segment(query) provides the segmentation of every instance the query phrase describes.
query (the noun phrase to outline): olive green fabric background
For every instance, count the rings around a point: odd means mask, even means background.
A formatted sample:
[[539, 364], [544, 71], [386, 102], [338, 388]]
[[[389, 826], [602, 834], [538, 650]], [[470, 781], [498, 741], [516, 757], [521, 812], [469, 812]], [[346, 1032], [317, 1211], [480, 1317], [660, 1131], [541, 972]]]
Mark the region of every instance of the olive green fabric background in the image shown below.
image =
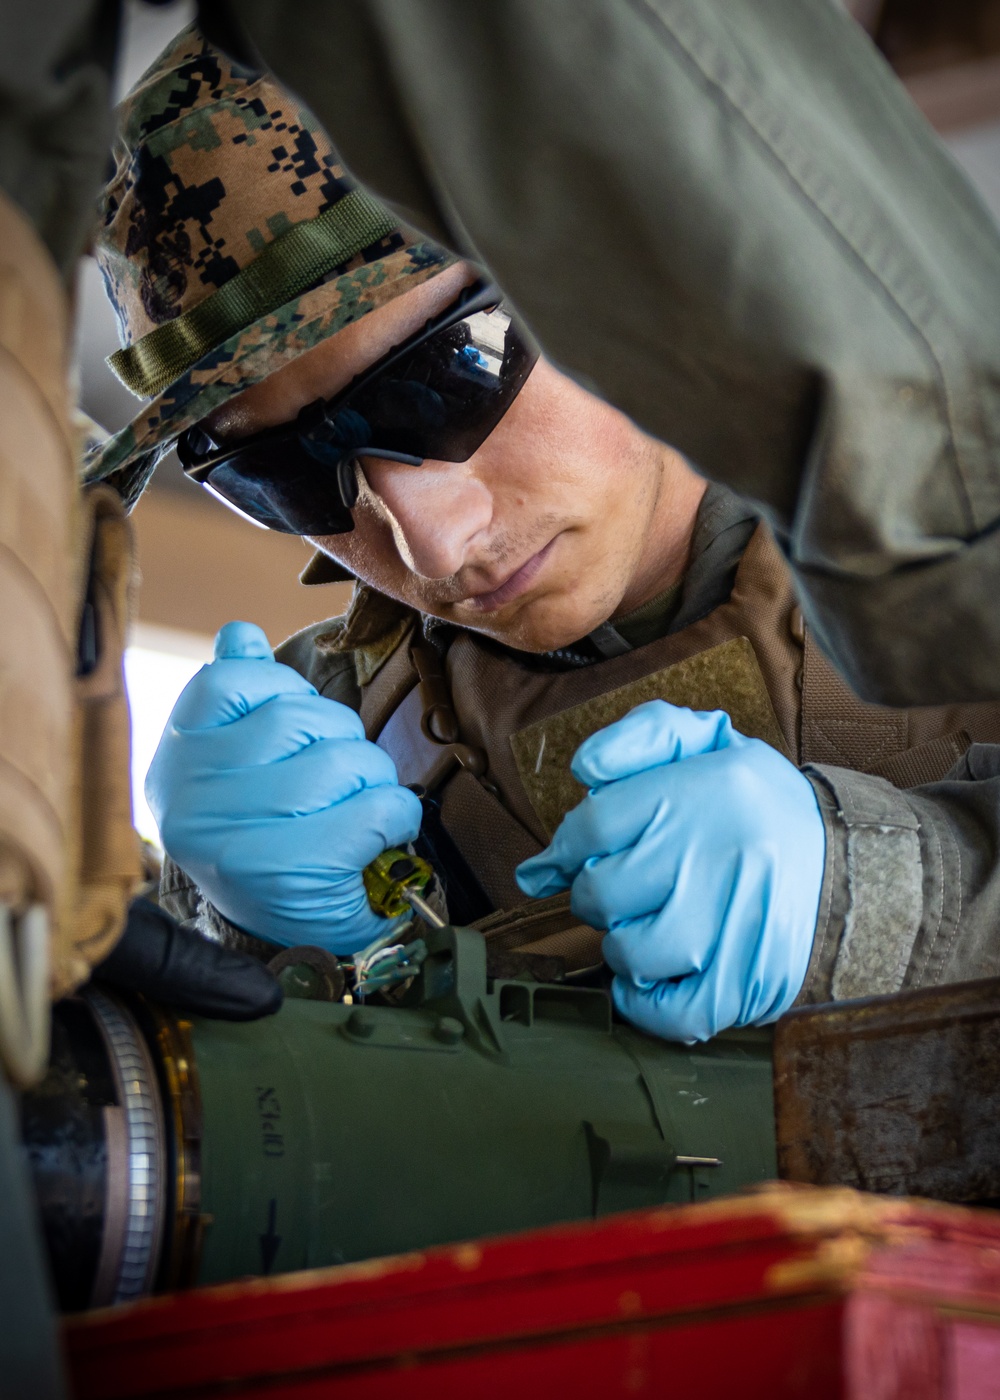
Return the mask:
[[[1000, 692], [1000, 346], [1000, 237], [990, 217], [864, 34], [833, 0], [511, 0], [501, 5], [470, 5], [464, 0], [244, 0], [228, 9], [272, 68], [312, 105], [358, 177], [432, 235], [484, 261], [520, 307], [552, 358], [688, 455], [700, 469], [760, 503], [793, 566], [811, 626], [863, 697], [901, 705], [993, 698]], [[30, 215], [67, 272], [82, 239], [105, 158], [108, 71], [115, 44], [117, 5], [86, 0], [31, 7], [17, 0], [4, 20], [0, 184]], [[227, 6], [205, 5], [218, 22]]]
[[[833, 0], [511, 0], [497, 6], [451, 0], [244, 0], [230, 7], [266, 61], [313, 106], [356, 174], [426, 231], [486, 263], [518, 304], [552, 357], [689, 456], [700, 469], [760, 502], [793, 566], [813, 630], [864, 697], [901, 705], [996, 697], [1000, 687], [1000, 343], [1000, 235], [977, 198], [866, 37]], [[0, 184], [29, 214], [66, 272], [80, 247], [105, 159], [107, 80], [116, 40], [117, 5], [100, 0], [64, 0], [40, 8], [15, 0], [4, 19]]]
[[1000, 237], [991, 219], [869, 40], [833, 0], [510, 0], [501, 5], [470, 5], [463, 0], [241, 0], [238, 14], [269, 63], [312, 105], [355, 173], [432, 235], [483, 258], [525, 314], [550, 356], [686, 454], [701, 470], [759, 501], [794, 567], [810, 624], [865, 697], [901, 705], [990, 697], [1000, 692], [1000, 545]]

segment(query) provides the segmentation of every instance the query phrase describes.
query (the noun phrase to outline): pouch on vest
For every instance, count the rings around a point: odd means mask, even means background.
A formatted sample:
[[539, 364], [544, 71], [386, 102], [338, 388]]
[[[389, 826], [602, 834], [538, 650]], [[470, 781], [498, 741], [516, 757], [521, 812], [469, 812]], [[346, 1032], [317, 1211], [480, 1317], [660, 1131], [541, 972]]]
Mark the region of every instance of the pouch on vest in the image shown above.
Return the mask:
[[40, 1073], [47, 1055], [51, 933], [68, 914], [70, 902], [69, 809], [74, 624], [71, 586], [75, 465], [66, 394], [66, 305], [56, 268], [26, 219], [10, 201], [0, 195], [0, 610], [5, 619], [0, 654], [0, 1057], [14, 1082], [28, 1083]]
[[135, 577], [132, 534], [120, 497], [109, 487], [90, 487], [82, 494], [77, 552], [80, 569], [77, 590], [79, 624], [74, 706], [70, 835], [75, 904], [72, 918], [62, 924], [53, 951], [53, 994], [64, 995], [86, 979], [92, 967], [108, 955], [122, 931], [128, 903], [143, 879], [139, 843], [132, 824], [130, 722], [123, 670], [123, 657]]
[[[86, 978], [92, 960], [86, 910], [81, 926], [77, 906], [85, 843], [82, 839], [78, 806], [72, 798], [75, 764], [81, 762], [93, 728], [77, 716], [76, 669], [78, 606], [73, 562], [80, 537], [75, 444], [67, 398], [67, 306], [56, 268], [26, 218], [0, 193], [0, 609], [5, 620], [0, 651], [0, 1060], [15, 1083], [29, 1083], [41, 1073], [48, 1054], [48, 995], [61, 995]], [[125, 883], [120, 883], [117, 907], [106, 910], [101, 952], [112, 944], [123, 923]], [[123, 694], [115, 719], [127, 755], [128, 735]], [[119, 761], [118, 783], [128, 793], [128, 767]], [[90, 779], [81, 774], [75, 785], [78, 793]]]

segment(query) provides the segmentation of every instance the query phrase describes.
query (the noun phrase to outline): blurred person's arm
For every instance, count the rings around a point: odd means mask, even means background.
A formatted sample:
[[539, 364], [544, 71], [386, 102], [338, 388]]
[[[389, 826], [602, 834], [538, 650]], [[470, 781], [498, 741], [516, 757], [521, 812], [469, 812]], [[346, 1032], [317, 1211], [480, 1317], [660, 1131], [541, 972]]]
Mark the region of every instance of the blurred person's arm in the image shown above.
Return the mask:
[[699, 469], [761, 503], [795, 572], [807, 614], [824, 646], [866, 698], [906, 705], [994, 695], [1000, 647], [1000, 548], [1000, 238], [992, 220], [864, 33], [830, 0], [520, 0], [488, 7], [447, 0], [243, 0], [238, 15], [267, 62], [312, 105], [356, 174], [432, 235], [485, 262], [517, 302], [550, 356], [684, 453]]
[[29, 0], [5, 0], [0, 25], [0, 187], [25, 213], [55, 261], [66, 283], [71, 281], [78, 257], [85, 251], [94, 215], [94, 202], [107, 167], [111, 134], [112, 79], [120, 41], [119, 5], [103, 0], [57, 0], [41, 6]]

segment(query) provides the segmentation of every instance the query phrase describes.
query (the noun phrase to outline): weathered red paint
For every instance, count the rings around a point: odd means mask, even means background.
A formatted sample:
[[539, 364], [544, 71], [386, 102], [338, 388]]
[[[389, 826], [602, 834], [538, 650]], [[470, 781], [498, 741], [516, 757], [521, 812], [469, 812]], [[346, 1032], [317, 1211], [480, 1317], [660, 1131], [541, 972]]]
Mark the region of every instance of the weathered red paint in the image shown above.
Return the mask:
[[845, 1190], [775, 1187], [757, 1194], [684, 1209], [649, 1211], [360, 1265], [194, 1291], [67, 1322], [64, 1334], [77, 1400], [206, 1400], [210, 1397], [282, 1396], [294, 1400], [380, 1400], [383, 1396], [473, 1400], [560, 1395], [730, 1397], [767, 1400], [996, 1400], [1000, 1395], [1000, 1214], [864, 1196]]

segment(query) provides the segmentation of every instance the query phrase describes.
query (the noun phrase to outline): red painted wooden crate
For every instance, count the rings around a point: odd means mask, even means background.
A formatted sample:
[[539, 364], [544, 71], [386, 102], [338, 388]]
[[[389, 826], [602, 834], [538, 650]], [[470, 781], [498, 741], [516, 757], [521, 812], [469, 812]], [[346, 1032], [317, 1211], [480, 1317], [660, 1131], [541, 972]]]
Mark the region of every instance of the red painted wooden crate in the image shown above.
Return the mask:
[[279, 1396], [305, 1400], [432, 1396], [437, 1400], [576, 1395], [713, 1397], [878, 1400], [1000, 1400], [1000, 1214], [860, 1195], [847, 1190], [774, 1186], [757, 1193], [682, 1209], [656, 1210], [336, 1268], [199, 1290], [72, 1319], [64, 1331], [77, 1400]]

